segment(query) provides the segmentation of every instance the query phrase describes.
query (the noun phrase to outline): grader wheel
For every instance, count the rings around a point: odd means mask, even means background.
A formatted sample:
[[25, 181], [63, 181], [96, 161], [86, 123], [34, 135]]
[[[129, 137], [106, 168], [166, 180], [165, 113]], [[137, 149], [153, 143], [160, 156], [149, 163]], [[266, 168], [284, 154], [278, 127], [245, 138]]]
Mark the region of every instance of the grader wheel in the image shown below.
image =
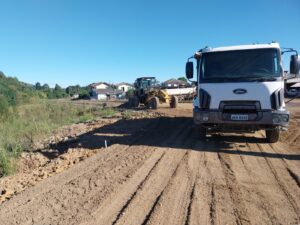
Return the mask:
[[170, 103], [170, 107], [173, 108], [177, 108], [178, 104], [178, 97], [176, 96], [172, 96]]
[[128, 106], [133, 108], [137, 108], [139, 105], [139, 101], [138, 97], [134, 96], [135, 97], [130, 97], [128, 102]]
[[139, 107], [140, 102], [138, 97], [135, 96], [133, 100], [133, 107], [135, 108]]
[[159, 98], [157, 97], [153, 97], [153, 99], [152, 97], [147, 105], [149, 109], [157, 109], [159, 104]]

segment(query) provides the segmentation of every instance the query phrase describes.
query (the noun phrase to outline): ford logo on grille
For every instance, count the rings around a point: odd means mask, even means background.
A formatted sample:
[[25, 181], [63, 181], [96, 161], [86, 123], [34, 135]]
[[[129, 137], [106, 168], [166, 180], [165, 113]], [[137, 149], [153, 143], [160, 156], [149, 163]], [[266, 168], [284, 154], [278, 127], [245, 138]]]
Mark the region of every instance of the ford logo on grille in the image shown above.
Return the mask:
[[243, 89], [236, 89], [232, 91], [236, 94], [243, 94], [247, 93], [247, 90]]

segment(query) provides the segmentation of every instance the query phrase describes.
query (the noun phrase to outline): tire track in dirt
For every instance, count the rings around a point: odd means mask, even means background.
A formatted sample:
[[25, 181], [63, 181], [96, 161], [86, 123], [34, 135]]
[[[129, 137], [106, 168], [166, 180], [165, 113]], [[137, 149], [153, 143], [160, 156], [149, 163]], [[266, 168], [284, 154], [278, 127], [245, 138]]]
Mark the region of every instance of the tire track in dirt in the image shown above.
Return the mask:
[[[283, 165], [286, 169], [291, 178], [295, 181], [298, 187], [300, 187], [300, 177], [299, 179], [300, 171], [300, 163], [294, 160], [292, 161], [290, 161], [281, 156], [281, 152], [283, 152], [282, 149], [284, 149], [288, 146], [284, 146], [283, 143], [278, 143], [274, 144], [269, 144], [268, 149], [275, 153], [278, 158], [280, 158]], [[295, 155], [293, 152], [291, 155]]]
[[[110, 191], [109, 187], [113, 187], [118, 185], [118, 183], [124, 182], [124, 177], [131, 173], [130, 170], [139, 167], [143, 162], [145, 156], [143, 155], [132, 157], [132, 154], [145, 154], [147, 151], [137, 151], [131, 150], [130, 153], [123, 155], [123, 163], [113, 163], [114, 159], [107, 161], [103, 166], [111, 166], [116, 168], [118, 166], [122, 172], [121, 174], [119, 170], [106, 168], [100, 176], [99, 179], [99, 185], [95, 189], [99, 190], [99, 193], [92, 192], [88, 191], [90, 178], [86, 177], [79, 180], [72, 181], [62, 185], [63, 189], [59, 190], [58, 192], [55, 190], [57, 186], [55, 184], [54, 190], [47, 193], [45, 199], [40, 199], [40, 202], [32, 201], [21, 206], [19, 208], [25, 208], [22, 211], [26, 212], [30, 215], [35, 215], [35, 223], [44, 217], [48, 219], [45, 215], [52, 215], [52, 222], [64, 220], [65, 222], [73, 218], [67, 218], [66, 215], [70, 215], [71, 217], [75, 214], [74, 209], [83, 209], [78, 214], [78, 215], [87, 213], [83, 210], [89, 206], [95, 198], [99, 200], [105, 196]], [[32, 207], [34, 205], [38, 204], [41, 211], [27, 210], [28, 205]], [[43, 221], [45, 224], [50, 221]], [[24, 223], [23, 218], [19, 218]], [[103, 180], [104, 185], [101, 185]], [[98, 175], [95, 174], [93, 177]], [[26, 208], [22, 206], [27, 206]]]
[[[156, 171], [164, 169], [164, 164], [172, 162], [171, 156], [175, 154], [171, 154], [173, 150], [165, 148], [157, 147], [153, 154], [156, 155], [164, 155], [160, 162], [156, 166], [153, 170], [148, 167], [146, 162], [144, 166], [139, 169], [128, 182], [121, 188], [125, 191], [113, 193], [115, 194], [111, 197], [113, 198], [109, 198], [104, 202], [102, 202], [100, 207], [93, 213], [93, 218], [87, 222], [82, 224], [115, 224], [119, 223], [119, 220], [122, 220], [122, 217], [131, 206], [133, 201], [139, 198], [139, 193], [143, 190], [145, 185], [149, 185], [149, 180], [150, 180], [158, 176]], [[192, 121], [187, 121], [189, 122], [178, 124], [177, 129], [173, 129], [175, 132], [172, 133], [162, 146], [170, 146], [170, 144], [176, 145], [180, 143], [184, 142], [185, 136], [187, 136], [189, 132], [182, 133], [181, 130], [185, 130], [185, 126], [187, 128]], [[163, 171], [160, 173], [164, 173], [167, 171]], [[149, 172], [151, 169], [151, 173]]]
[[[102, 163], [112, 159], [113, 158], [117, 156], [120, 152], [125, 151], [128, 146], [126, 146], [117, 144], [113, 146], [106, 150], [102, 150], [101, 148], [101, 155], [96, 156], [99, 158], [97, 160]], [[147, 132], [143, 131], [141, 132], [136, 132], [135, 134], [128, 138], [128, 142], [132, 144], [137, 142], [142, 136], [142, 135], [146, 133]], [[159, 125], [159, 120], [157, 120], [153, 122], [155, 123], [149, 123], [147, 124], [149, 127], [151, 129], [149, 130], [154, 129]], [[85, 171], [87, 170], [82, 169], [78, 172], [78, 176], [81, 175], [82, 175], [83, 178], [85, 175]], [[89, 168], [92, 169], [93, 167], [97, 168], [98, 167], [97, 165], [89, 164]], [[113, 152], [116, 154], [111, 154]]]
[[[253, 174], [253, 171], [257, 171], [259, 168], [259, 163], [254, 157], [244, 156], [241, 152], [240, 156], [241, 163], [237, 160], [232, 160], [233, 164], [233, 168], [236, 173], [237, 179], [239, 183], [244, 187], [241, 189], [245, 199], [247, 200], [247, 206], [249, 214], [249, 218], [252, 224], [256, 224], [259, 220], [263, 224], [279, 224], [275, 217], [270, 210], [271, 207], [268, 201], [265, 197], [260, 191], [257, 184], [260, 182], [257, 178], [257, 174]], [[252, 150], [246, 139], [250, 137], [243, 134], [243, 138], [245, 141], [238, 144], [234, 143], [235, 148], [237, 151], [244, 152], [251, 152]]]
[[[169, 184], [167, 184], [163, 189], [159, 195], [156, 199], [152, 206], [150, 210], [145, 217], [144, 221], [140, 224], [145, 225], [151, 223], [151, 218], [153, 215], [153, 214], [158, 207], [158, 206], [162, 206], [161, 200], [163, 195], [164, 195]], [[180, 165], [181, 167], [181, 162], [185, 160], [185, 158], [188, 153], [186, 152], [183, 157], [179, 162], [170, 179], [170, 180], [172, 180], [176, 177], [174, 176], [178, 176]], [[161, 222], [160, 220], [159, 223]], [[130, 221], [129, 222], [130, 224]]]
[[[169, 184], [174, 178], [178, 172], [181, 164], [187, 154], [186, 150], [173, 148], [173, 149], [168, 148], [166, 149], [156, 149], [166, 152], [165, 156], [163, 160], [158, 167], [149, 178], [144, 185], [138, 192], [139, 192], [128, 207], [124, 212], [122, 217], [115, 224], [147, 224], [152, 215], [161, 199], [167, 189]], [[184, 144], [190, 135], [191, 131], [190, 129], [183, 129], [184, 131], [176, 141], [178, 145], [178, 143]]]
[[[199, 179], [199, 170], [201, 162], [202, 154], [197, 151], [191, 151], [189, 156], [188, 167], [189, 170], [191, 174], [189, 177], [190, 178], [191, 177], [190, 181], [191, 185], [191, 190], [189, 195], [188, 204], [185, 221], [184, 223], [185, 225], [189, 225], [191, 220], [192, 220], [192, 208], [194, 204], [196, 197], [196, 191], [197, 179]], [[196, 147], [197, 145], [197, 141], [196, 144], [193, 146]]]
[[[210, 204], [214, 206], [214, 200], [211, 199], [211, 189], [212, 185], [210, 172], [207, 166], [206, 153], [198, 150], [203, 149], [205, 145], [205, 142], [196, 141], [194, 146], [194, 150], [190, 152], [190, 155], [189, 159], [194, 162], [189, 164], [193, 175], [188, 177], [193, 177], [189, 181], [189, 187], [188, 185], [189, 190], [187, 193], [187, 203], [185, 207], [185, 213], [186, 215], [183, 224], [187, 225], [210, 224], [211, 222], [210, 214], [211, 214], [210, 208]], [[168, 214], [166, 217], [168, 218]]]
[[147, 222], [147, 218], [150, 216], [166, 187], [169, 181], [175, 174], [182, 159], [186, 153], [181, 151], [181, 154], [174, 155], [166, 153], [164, 160], [161, 164], [156, 170], [145, 184], [139, 191], [138, 195], [133, 199], [131, 204], [125, 210], [122, 217], [118, 220], [116, 224], [142, 224]]
[[[231, 161], [229, 157], [226, 153], [222, 153], [229, 147], [221, 141], [219, 136], [213, 136], [209, 142], [208, 149], [213, 152], [207, 155], [210, 155], [210, 163], [208, 163], [209, 170], [211, 171], [211, 174], [218, 173], [218, 174], [213, 181], [212, 190], [212, 203], [217, 203], [212, 209], [216, 208], [215, 213], [216, 216], [211, 218], [213, 224], [220, 224], [224, 223], [233, 224], [249, 224], [249, 220], [247, 210], [244, 204], [239, 185], [236, 180], [235, 173], [231, 168]], [[214, 216], [214, 212], [210, 213]], [[223, 213], [226, 212], [226, 215]]]
[[[99, 197], [98, 189], [102, 194], [106, 195], [105, 191], [111, 191], [109, 188], [105, 190], [102, 186], [94, 187], [95, 191], [90, 193], [86, 190], [90, 185], [90, 177], [97, 176], [94, 172], [99, 166], [96, 159], [91, 159], [84, 163], [87, 168], [77, 165], [82, 168], [78, 170], [77, 174], [72, 171], [78, 169], [74, 167], [65, 173], [70, 175], [70, 177], [64, 176], [68, 179], [59, 179], [60, 184], [59, 186], [55, 185], [55, 182], [50, 184], [48, 190], [45, 191], [40, 189], [38, 184], [34, 189], [38, 189], [38, 193], [42, 192], [45, 196], [38, 197], [42, 194], [35, 196], [39, 202], [36, 201], [33, 196], [24, 199], [20, 199], [18, 208], [28, 215], [35, 215], [35, 221], [28, 224], [40, 223], [49, 224], [57, 221], [57, 224], [61, 223], [70, 224], [70, 221], [77, 222], [84, 218], [84, 214], [89, 215], [88, 203], [94, 199]], [[102, 179], [103, 183], [116, 187], [120, 186], [119, 182], [124, 182], [123, 177], [135, 172], [136, 169], [141, 166], [146, 158], [143, 154], [147, 153], [149, 157], [155, 148], [150, 146], [140, 150], [140, 146], [134, 146], [131, 148], [126, 147], [121, 150], [122, 154], [117, 158], [108, 154], [108, 157], [112, 159], [106, 161], [99, 167], [105, 167], [112, 163], [112, 166], [108, 167], [107, 170], [115, 165], [118, 166], [119, 159], [123, 158], [126, 163], [124, 165], [129, 174], [124, 171], [115, 170], [115, 171], [109, 175], [112, 176], [111, 183], [104, 179]], [[16, 224], [18, 221], [24, 224], [32, 219], [24, 217], [16, 217], [12, 216], [9, 223], [6, 219], [6, 224]], [[153, 141], [159, 141], [164, 139], [166, 137], [158, 134], [158, 138], [151, 139]], [[112, 147], [104, 151], [108, 151], [113, 155], [115, 155], [116, 148]], [[9, 207], [7, 208], [6, 212], [14, 216], [14, 210]], [[75, 202], [66, 202], [67, 199], [75, 200], [80, 205], [71, 205]], [[84, 173], [87, 178], [83, 179], [80, 175]], [[2, 214], [1, 218], [7, 218], [7, 213], [4, 217], [1, 210], [0, 214]], [[35, 210], [36, 206], [33, 205], [39, 205], [39, 210]], [[132, 158], [132, 163], [128, 163], [128, 162], [130, 158]], [[174, 126], [180, 127], [180, 124], [175, 124]], [[142, 139], [148, 139], [144, 135]], [[152, 148], [152, 152], [146, 153]], [[74, 179], [74, 175], [80, 174]], [[66, 174], [61, 174], [57, 179], [62, 176]], [[13, 203], [18, 202], [16, 198]], [[140, 156], [140, 160], [136, 159]], [[95, 163], [87, 163], [89, 161]], [[70, 185], [74, 185], [73, 189]], [[120, 179], [112, 179], [115, 178], [122, 178]], [[116, 146], [120, 148], [121, 146]]]
[[[287, 179], [292, 177], [289, 174], [287, 168], [285, 167], [280, 159], [276, 159], [270, 160], [266, 157], [265, 158], [265, 153], [269, 150], [270, 150], [274, 149], [269, 145], [265, 144], [257, 144], [259, 150], [263, 153], [265, 161], [274, 177], [278, 185], [286, 197], [293, 209], [298, 218], [298, 221], [300, 221], [300, 203], [296, 199], [300, 200], [300, 195], [299, 188], [296, 183], [294, 179]], [[292, 189], [293, 191], [287, 189], [286, 184], [288, 184], [289, 189]], [[276, 164], [276, 170], [274, 165], [272, 164]], [[281, 180], [284, 179], [284, 181]]]
[[190, 192], [189, 201], [187, 212], [187, 215], [185, 220], [184, 225], [188, 225], [190, 224], [191, 216], [192, 207], [193, 201], [195, 198], [195, 194], [196, 180], [193, 184], [191, 194]]
[[[294, 208], [291, 206], [289, 201], [286, 197], [269, 167], [266, 162], [266, 157], [262, 152], [262, 157], [245, 157], [245, 164], [248, 171], [253, 181], [254, 187], [253, 193], [257, 195], [260, 200], [258, 201], [257, 205], [262, 208], [265, 213], [269, 219], [264, 222], [267, 224], [271, 223], [274, 224], [286, 224], [288, 220], [290, 224], [296, 224], [297, 216], [294, 212]], [[247, 148], [256, 153], [261, 152], [259, 148], [257, 143], [253, 143], [247, 142]], [[265, 218], [257, 212], [257, 214], [263, 221]], [[255, 202], [255, 199], [250, 202]], [[284, 205], [286, 207], [281, 207]]]
[[[223, 173], [225, 178], [226, 186], [229, 191], [230, 198], [233, 205], [232, 205], [235, 218], [235, 223], [239, 225], [245, 224], [246, 225], [250, 224], [250, 220], [248, 216], [248, 211], [246, 206], [245, 205], [244, 197], [242, 193], [242, 187], [241, 189], [240, 184], [237, 180], [236, 173], [234, 169], [232, 167], [232, 161], [240, 160], [240, 155], [231, 156], [223, 151], [217, 153], [218, 158], [220, 162]], [[231, 145], [227, 143], [223, 143], [223, 142], [220, 138], [220, 136], [217, 136], [216, 139], [213, 144], [215, 149], [230, 150], [234, 150], [232, 145], [231, 147]], [[232, 160], [232, 157], [236, 158], [234, 159], [236, 160]]]
[[235, 217], [236, 217], [236, 224], [240, 225], [245, 224], [250, 224], [250, 221], [248, 217], [248, 213], [244, 204], [244, 200], [238, 183], [234, 172], [231, 167], [231, 161], [229, 156], [221, 153], [219, 153], [218, 156], [222, 166], [223, 172], [225, 173], [225, 177], [228, 189], [230, 190], [230, 196], [234, 206], [233, 208]]
[[[103, 198], [109, 194], [109, 192], [114, 192], [113, 190], [117, 190], [122, 187], [123, 183], [125, 183], [126, 179], [121, 182], [117, 182], [116, 184], [110, 183], [107, 180], [102, 182], [106, 184], [106, 185], [102, 187], [98, 187], [98, 189], [105, 190], [108, 188], [108, 192], [105, 192], [103, 196], [104, 197], [94, 200], [97, 195], [97, 194], [93, 193], [89, 194], [90, 198], [90, 201], [94, 203], [90, 205], [93, 207], [96, 205], [100, 205], [103, 201], [104, 200]], [[152, 154], [155, 150], [155, 148], [150, 146], [145, 146], [141, 148], [141, 147], [142, 146], [138, 145], [137, 146], [133, 146], [129, 147], [129, 150], [127, 150], [129, 154], [134, 156], [136, 154]], [[161, 135], [160, 133], [162, 132], [159, 132], [155, 134], [157, 135], [152, 135], [152, 138], [156, 136], [160, 138], [158, 139], [151, 139], [151, 141], [157, 141], [159, 142], [165, 139], [166, 135]], [[126, 178], [130, 178], [132, 176], [129, 174], [134, 174], [136, 170], [140, 168], [140, 166], [138, 167], [129, 168], [131, 172], [127, 172]], [[84, 221], [85, 221], [89, 219], [88, 217], [83, 217], [77, 222]], [[112, 176], [106, 174], [108, 178], [109, 177], [114, 177], [116, 178], [116, 175]], [[118, 176], [122, 174], [120, 170], [118, 175], [117, 176]], [[144, 140], [140, 142], [145, 144], [145, 140]], [[184, 126], [184, 123], [183, 125], [179, 125], [178, 127]], [[146, 135], [144, 139], [148, 139]], [[143, 162], [139, 165], [143, 166]], [[166, 130], [163, 132], [167, 134]], [[136, 149], [136, 150], [138, 152], [132, 151]], [[166, 123], [162, 123], [163, 126]], [[118, 159], [118, 162], [120, 162], [120, 159]], [[92, 207], [88, 207], [86, 208], [90, 208]], [[119, 165], [116, 166], [119, 167]]]
[[290, 168], [287, 168], [288, 171], [291, 177], [294, 179], [300, 189], [300, 179], [298, 175], [293, 172]]
[[[261, 177], [262, 173], [268, 173], [263, 176], [268, 177], [269, 182], [274, 182], [271, 189], [275, 189], [273, 186], [277, 184], [283, 192], [285, 196], [285, 201], [287, 200], [293, 208], [287, 213], [290, 215], [286, 221], [292, 221], [292, 223], [297, 223], [294, 221], [299, 221], [299, 210], [296, 199], [300, 199], [299, 194], [299, 188], [295, 182], [292, 183], [288, 171], [288, 166], [285, 159], [284, 159], [278, 154], [271, 150], [272, 146], [268, 144], [255, 144], [254, 146], [260, 147], [255, 149], [248, 147], [252, 144], [245, 145], [242, 141], [238, 143], [230, 143], [239, 151], [243, 151], [240, 149], [244, 146], [244, 151], [246, 151], [248, 156], [241, 156], [240, 153], [238, 158], [236, 154], [230, 155], [226, 153], [226, 158], [222, 157], [228, 162], [224, 164], [225, 166], [229, 165], [234, 172], [237, 179], [237, 183], [240, 184], [240, 196], [250, 201], [244, 201], [246, 208], [251, 213], [248, 217], [249, 222], [253, 223], [257, 223], [255, 216], [260, 214], [261, 221], [265, 220], [264, 214], [270, 219], [264, 222], [267, 224], [271, 221], [276, 224], [280, 222], [277, 221], [285, 221], [280, 217], [278, 218], [277, 214], [274, 214], [274, 210], [270, 210], [270, 208], [274, 208], [274, 203], [271, 203], [274, 197], [265, 197], [262, 193], [266, 193], [266, 190], [258, 189], [258, 187], [261, 187], [260, 182], [264, 183], [266, 179], [257, 180], [257, 178]], [[257, 150], [263, 155], [259, 157], [255, 157], [257, 160], [251, 162], [250, 165], [245, 163], [254, 157], [249, 156], [254, 149], [255, 155], [257, 155]], [[264, 213], [257, 211], [257, 206], [263, 209]], [[274, 176], [275, 181], [271, 181], [268, 176]], [[256, 173], [253, 177], [253, 171], [260, 171], [260, 173]], [[274, 196], [274, 190], [269, 192]], [[275, 153], [273, 158], [270, 151]], [[246, 170], [247, 171], [243, 171], [242, 164]], [[246, 173], [250, 175], [251, 179], [246, 179], [249, 177]], [[267, 164], [269, 169], [264, 168]], [[263, 168], [258, 168], [260, 164]], [[229, 182], [229, 184], [234, 184], [234, 182]], [[289, 186], [289, 191], [285, 188]], [[223, 150], [221, 155], [224, 155]], [[256, 205], [252, 205], [255, 203], [256, 201]], [[247, 138], [244, 134], [245, 139]], [[232, 146], [228, 147], [231, 149]]]
[[[234, 172], [235, 182], [238, 185], [236, 186], [239, 190], [238, 200], [240, 200], [244, 206], [247, 220], [245, 222], [241, 221], [242, 223], [255, 224], [277, 224], [276, 220], [270, 215], [269, 211], [270, 207], [266, 206], [268, 202], [260, 192], [257, 185], [259, 182], [256, 175], [253, 174], [253, 172], [261, 169], [255, 157], [252, 157], [249, 153], [253, 152], [250, 147], [246, 141], [250, 137], [244, 134], [241, 138], [241, 142], [237, 143], [231, 142], [227, 143], [230, 150], [236, 150], [240, 154], [226, 154], [226, 159], [225, 157], [226, 164], [230, 165], [230, 170]], [[228, 157], [230, 161], [228, 163]], [[246, 155], [243, 154], [245, 151]]]
[[[193, 200], [195, 189], [195, 182], [198, 169], [198, 154], [193, 151], [188, 151], [187, 154], [180, 164], [178, 169], [166, 187], [153, 213], [146, 224], [175, 224], [187, 224], [189, 219], [191, 207]], [[187, 139], [187, 142], [193, 143], [192, 140]]]
[[156, 161], [154, 165], [149, 172], [143, 181], [138, 185], [137, 189], [128, 200], [126, 203], [121, 209], [115, 220], [112, 223], [112, 225], [115, 225], [117, 222], [121, 217], [123, 213], [137, 194], [139, 189], [143, 188], [142, 187], [149, 178], [152, 173], [157, 166], [160, 161], [161, 161], [165, 154], [165, 152], [163, 152], [159, 159]]

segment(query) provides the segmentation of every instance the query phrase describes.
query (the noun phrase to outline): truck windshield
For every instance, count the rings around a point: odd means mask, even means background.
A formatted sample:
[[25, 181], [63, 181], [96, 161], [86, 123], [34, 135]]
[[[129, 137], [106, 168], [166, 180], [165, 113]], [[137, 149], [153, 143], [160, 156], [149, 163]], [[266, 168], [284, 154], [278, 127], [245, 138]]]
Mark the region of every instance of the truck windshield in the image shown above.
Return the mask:
[[255, 49], [251, 50], [243, 50], [229, 51], [217, 52], [203, 53], [200, 66], [200, 80], [203, 82], [229, 82], [252, 81], [269, 81], [276, 80], [281, 77], [282, 71], [280, 63], [280, 53], [278, 49]]

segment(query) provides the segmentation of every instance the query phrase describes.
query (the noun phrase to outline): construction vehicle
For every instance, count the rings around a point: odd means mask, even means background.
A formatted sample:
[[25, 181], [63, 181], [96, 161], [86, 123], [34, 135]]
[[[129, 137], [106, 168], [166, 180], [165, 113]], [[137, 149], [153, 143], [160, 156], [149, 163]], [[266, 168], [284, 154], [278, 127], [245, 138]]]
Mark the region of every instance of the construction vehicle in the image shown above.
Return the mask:
[[189, 58], [186, 67], [186, 76], [189, 80], [193, 78], [194, 65], [190, 59], [196, 60], [197, 64], [197, 94], [194, 103], [193, 117], [198, 131], [198, 135], [200, 139], [205, 140], [207, 132], [219, 131], [224, 132], [254, 132], [258, 130], [265, 130], [267, 142], [271, 143], [278, 142], [281, 131], [287, 130], [290, 116], [285, 106], [284, 97], [284, 77], [281, 57], [282, 53], [293, 52], [296, 54], [291, 55], [290, 68], [290, 74], [299, 74], [299, 68], [300, 64], [297, 51], [293, 49], [281, 49], [278, 43], [273, 42], [269, 44], [259, 44], [211, 48], [206, 47], [196, 52], [193, 56]]
[[130, 107], [134, 107], [135, 108], [139, 106], [141, 104], [145, 105], [147, 108], [152, 109], [157, 109], [160, 103], [165, 103], [169, 104], [171, 108], [176, 108], [178, 105], [178, 97], [169, 95], [165, 90], [161, 89], [161, 87], [155, 77], [139, 77], [141, 78], [137, 78], [134, 84], [135, 89], [133, 95], [134, 96], [129, 97], [129, 101], [128, 103]]

